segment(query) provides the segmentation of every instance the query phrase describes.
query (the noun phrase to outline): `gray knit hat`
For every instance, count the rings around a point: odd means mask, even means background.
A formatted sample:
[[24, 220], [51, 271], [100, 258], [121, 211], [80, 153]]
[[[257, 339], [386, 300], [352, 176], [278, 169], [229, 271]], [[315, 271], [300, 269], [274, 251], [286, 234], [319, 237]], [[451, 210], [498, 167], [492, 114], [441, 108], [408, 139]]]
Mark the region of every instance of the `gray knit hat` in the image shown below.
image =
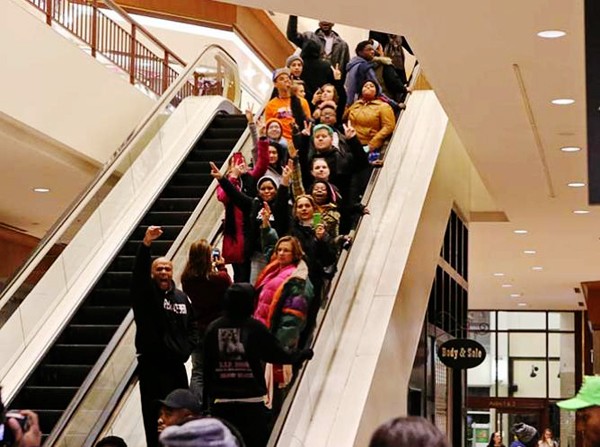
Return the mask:
[[166, 447], [238, 447], [240, 445], [229, 429], [220, 420], [208, 417], [191, 421], [181, 426], [170, 426], [164, 429], [160, 436], [160, 443]]
[[289, 68], [294, 61], [299, 60], [303, 65], [303, 59], [297, 54], [293, 54], [286, 59], [286, 64], [284, 65]]

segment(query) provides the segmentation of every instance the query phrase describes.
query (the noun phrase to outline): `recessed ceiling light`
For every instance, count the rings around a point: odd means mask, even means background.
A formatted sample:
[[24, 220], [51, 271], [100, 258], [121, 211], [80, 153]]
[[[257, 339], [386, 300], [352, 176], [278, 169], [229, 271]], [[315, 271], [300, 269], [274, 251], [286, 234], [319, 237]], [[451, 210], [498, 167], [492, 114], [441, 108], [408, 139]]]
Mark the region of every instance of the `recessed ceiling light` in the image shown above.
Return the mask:
[[526, 307], [527, 305], [527, 303], [521, 302], [517, 304], [519, 307]]
[[526, 234], [529, 232], [526, 230], [522, 229], [519, 229], [512, 231], [516, 234]]
[[565, 32], [561, 30], [543, 30], [545, 31], [538, 32], [537, 35], [542, 38], [553, 39], [562, 37], [566, 35], [566, 32]]
[[504, 288], [511, 288], [512, 286], [512, 284], [502, 284], [501, 287]]
[[560, 150], [564, 152], [577, 152], [581, 150], [581, 147], [571, 146], [564, 146], [566, 147], [561, 147], [561, 149]]
[[514, 293], [510, 294], [511, 295], [509, 296], [514, 298], [522, 296], [522, 294], [520, 293]]
[[528, 254], [531, 255], [536, 254], [536, 250], [524, 250], [523, 252], [524, 254]]
[[574, 209], [573, 214], [588, 214], [591, 212], [588, 210], [575, 210]]
[[568, 98], [556, 98], [551, 101], [552, 104], [559, 105], [570, 105], [574, 103], [575, 101], [574, 99]]
[[50, 189], [48, 188], [41, 187], [37, 187], [32, 189], [34, 190], [33, 191], [37, 193], [46, 193], [50, 192]]
[[497, 273], [493, 273], [493, 276], [497, 277], [501, 277], [505, 276], [505, 274], [500, 272], [495, 272]]
[[539, 271], [543, 270], [543, 267], [539, 266], [533, 266], [531, 269], [535, 271]]
[[571, 182], [566, 185], [573, 188], [578, 188], [586, 186], [584, 182]]

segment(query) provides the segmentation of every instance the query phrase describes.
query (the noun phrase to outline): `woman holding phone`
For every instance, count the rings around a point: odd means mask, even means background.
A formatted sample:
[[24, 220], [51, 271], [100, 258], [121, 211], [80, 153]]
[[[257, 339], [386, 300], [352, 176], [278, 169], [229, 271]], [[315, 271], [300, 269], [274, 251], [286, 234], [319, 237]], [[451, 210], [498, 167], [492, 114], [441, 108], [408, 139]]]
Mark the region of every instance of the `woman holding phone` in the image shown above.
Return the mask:
[[231, 279], [225, 267], [225, 261], [221, 256], [218, 249], [211, 247], [207, 240], [202, 239], [190, 244], [188, 259], [181, 277], [182, 289], [187, 294], [191, 301], [199, 335], [198, 343], [192, 354], [192, 374], [190, 382], [190, 389], [198, 398], [202, 398], [203, 376], [203, 345], [204, 333], [208, 324], [220, 316], [222, 309], [222, 304], [225, 292], [232, 283]]

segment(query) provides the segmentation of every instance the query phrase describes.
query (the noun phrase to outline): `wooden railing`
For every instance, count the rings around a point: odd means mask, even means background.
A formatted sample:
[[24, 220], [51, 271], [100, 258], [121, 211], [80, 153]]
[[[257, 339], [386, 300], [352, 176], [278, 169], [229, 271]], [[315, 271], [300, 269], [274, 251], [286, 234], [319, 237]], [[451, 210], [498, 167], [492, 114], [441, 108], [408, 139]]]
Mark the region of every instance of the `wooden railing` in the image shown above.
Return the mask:
[[[92, 56], [96, 58], [100, 56], [121, 69], [129, 75], [129, 83], [134, 84], [139, 83], [160, 97], [187, 64], [155, 37], [112, 0], [25, 0], [45, 14], [47, 25], [59, 25], [88, 46]], [[187, 96], [202, 94], [202, 84], [196, 77], [196, 82], [190, 82], [174, 100], [179, 101]], [[103, 13], [102, 8], [114, 11], [123, 19], [125, 26], [120, 25]], [[179, 70], [172, 68], [179, 66]]]

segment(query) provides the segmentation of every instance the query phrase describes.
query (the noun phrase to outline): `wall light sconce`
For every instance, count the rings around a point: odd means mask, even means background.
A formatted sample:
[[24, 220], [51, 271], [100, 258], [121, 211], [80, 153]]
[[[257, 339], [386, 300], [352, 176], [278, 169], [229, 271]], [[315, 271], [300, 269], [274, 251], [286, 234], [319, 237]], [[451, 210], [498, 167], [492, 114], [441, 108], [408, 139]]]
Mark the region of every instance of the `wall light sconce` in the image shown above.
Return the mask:
[[537, 366], [533, 365], [532, 364], [531, 370], [530, 377], [533, 378], [537, 377], [537, 371], [540, 369]]

